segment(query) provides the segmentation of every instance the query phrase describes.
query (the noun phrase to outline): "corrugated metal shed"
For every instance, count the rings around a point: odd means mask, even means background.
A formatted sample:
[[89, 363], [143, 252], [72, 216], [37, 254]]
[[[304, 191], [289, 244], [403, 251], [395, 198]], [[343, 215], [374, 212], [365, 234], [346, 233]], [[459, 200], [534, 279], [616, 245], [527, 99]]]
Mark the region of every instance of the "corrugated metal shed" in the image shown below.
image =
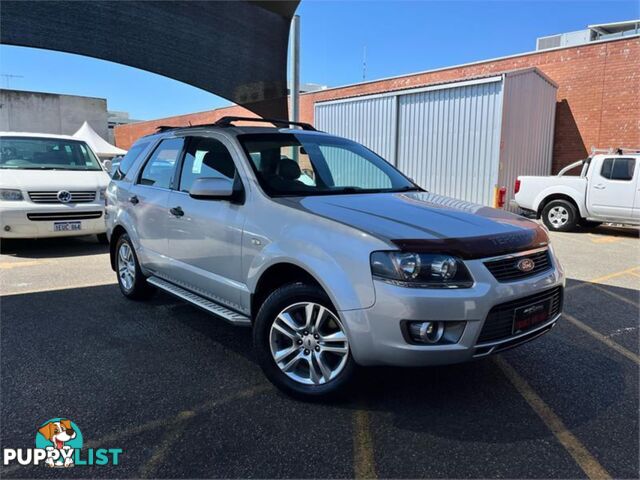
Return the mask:
[[[316, 125], [319, 129], [363, 143], [393, 164], [427, 190], [451, 197], [486, 205], [493, 205], [494, 186], [507, 186], [507, 204], [513, 193], [513, 184], [517, 175], [548, 175], [551, 169], [556, 90], [557, 86], [537, 69], [531, 68], [457, 82], [446, 83], [415, 89], [316, 103], [315, 110]], [[367, 172], [358, 172], [361, 177], [367, 177]]]

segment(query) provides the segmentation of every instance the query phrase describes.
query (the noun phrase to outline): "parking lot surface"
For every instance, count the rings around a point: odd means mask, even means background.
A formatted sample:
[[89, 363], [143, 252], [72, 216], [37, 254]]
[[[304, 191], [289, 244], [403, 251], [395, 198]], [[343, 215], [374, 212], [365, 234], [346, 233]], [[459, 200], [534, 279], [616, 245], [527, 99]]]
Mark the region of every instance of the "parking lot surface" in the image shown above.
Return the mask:
[[120, 294], [109, 265], [107, 248], [87, 239], [3, 242], [0, 260], [1, 364], [1, 448], [32, 448], [38, 426], [48, 418], [70, 417], [80, 428], [87, 448], [122, 448], [119, 466], [76, 467], [60, 472], [41, 466], [0, 466], [2, 478], [77, 477], [286, 478], [481, 478], [639, 478], [639, 358], [640, 248], [638, 229], [602, 227], [588, 231], [552, 234], [553, 245], [568, 275], [564, 316], [550, 333], [524, 346], [481, 361], [446, 367], [411, 369], [378, 368], [361, 370], [350, 397], [336, 403], [302, 403], [284, 396], [268, 383], [253, 359], [250, 330], [230, 326], [161, 292], [146, 304], [127, 300]]

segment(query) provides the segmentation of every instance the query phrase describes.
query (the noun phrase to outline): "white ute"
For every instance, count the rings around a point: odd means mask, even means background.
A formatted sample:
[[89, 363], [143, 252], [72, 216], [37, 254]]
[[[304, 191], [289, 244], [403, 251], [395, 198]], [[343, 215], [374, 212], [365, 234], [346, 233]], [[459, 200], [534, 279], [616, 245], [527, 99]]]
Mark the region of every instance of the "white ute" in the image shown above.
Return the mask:
[[[586, 159], [572, 164], [561, 170], [557, 176], [522, 176], [517, 178], [515, 185], [515, 198], [511, 203], [528, 213], [542, 219], [544, 223], [551, 231], [570, 231], [578, 224], [585, 226], [596, 226], [604, 222], [635, 225], [640, 225], [640, 149], [631, 150], [619, 149], [614, 153], [597, 153]], [[580, 176], [564, 176], [565, 173], [581, 166]]]

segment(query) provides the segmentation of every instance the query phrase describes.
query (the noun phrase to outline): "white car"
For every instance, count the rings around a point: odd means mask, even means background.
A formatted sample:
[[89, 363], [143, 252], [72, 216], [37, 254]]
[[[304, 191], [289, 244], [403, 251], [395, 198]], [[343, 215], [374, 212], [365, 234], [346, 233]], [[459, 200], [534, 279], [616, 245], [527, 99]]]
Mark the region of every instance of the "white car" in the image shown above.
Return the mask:
[[101, 242], [107, 242], [104, 212], [104, 194], [110, 178], [101, 165], [97, 157], [87, 144], [70, 136], [30, 133], [0, 132], [0, 239], [15, 239], [89, 235], [95, 234]]
[[[596, 226], [604, 222], [636, 225], [640, 225], [640, 152], [628, 153], [620, 151], [614, 154], [597, 154], [585, 160], [569, 165], [556, 176], [522, 176], [517, 178], [515, 185], [515, 197], [513, 204], [518, 207], [542, 220], [550, 230], [561, 231], [569, 231], [579, 224], [585, 226]], [[564, 176], [565, 172], [581, 166], [580, 176]]]

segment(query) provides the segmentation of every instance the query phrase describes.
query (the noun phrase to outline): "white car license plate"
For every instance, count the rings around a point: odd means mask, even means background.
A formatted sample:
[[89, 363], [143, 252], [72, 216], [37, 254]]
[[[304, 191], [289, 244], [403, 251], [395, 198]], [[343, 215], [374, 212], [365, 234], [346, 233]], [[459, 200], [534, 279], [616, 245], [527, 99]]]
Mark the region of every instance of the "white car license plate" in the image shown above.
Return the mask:
[[81, 230], [81, 222], [77, 221], [78, 222], [54, 222], [54, 230], [55, 232], [64, 231], [77, 231]]

